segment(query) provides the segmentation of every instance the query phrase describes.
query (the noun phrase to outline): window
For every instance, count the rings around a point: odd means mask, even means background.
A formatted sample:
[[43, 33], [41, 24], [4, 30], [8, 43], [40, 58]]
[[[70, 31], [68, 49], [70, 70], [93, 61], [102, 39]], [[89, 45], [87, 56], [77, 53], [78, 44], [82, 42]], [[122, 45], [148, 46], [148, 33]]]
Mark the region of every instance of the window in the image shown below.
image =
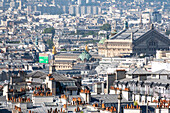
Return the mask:
[[61, 86], [75, 86], [75, 82], [60, 82], [61, 84]]
[[98, 83], [97, 88], [101, 88], [101, 87]]
[[150, 46], [155, 46], [157, 44], [153, 41], [152, 41], [150, 42], [149, 43]]
[[139, 102], [143, 101], [142, 100], [142, 97], [140, 95], [139, 97]]
[[152, 77], [156, 77], [156, 75], [152, 75]]

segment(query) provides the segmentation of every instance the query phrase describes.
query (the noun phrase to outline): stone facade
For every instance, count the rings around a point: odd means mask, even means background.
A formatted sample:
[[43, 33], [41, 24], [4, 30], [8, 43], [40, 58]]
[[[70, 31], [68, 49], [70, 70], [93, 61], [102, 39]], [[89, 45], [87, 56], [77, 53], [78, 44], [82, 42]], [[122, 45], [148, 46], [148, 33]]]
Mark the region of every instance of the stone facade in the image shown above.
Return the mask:
[[151, 29], [150, 29], [146, 31], [142, 29], [125, 29], [121, 31], [115, 35], [106, 40], [102, 43], [99, 43], [98, 46], [98, 54], [106, 57], [123, 56], [133, 54], [141, 54], [150, 55], [154, 55], [156, 54], [156, 50], [169, 50], [170, 42], [169, 38], [160, 33], [157, 30], [156, 31], [152, 25]]
[[73, 67], [75, 63], [75, 61], [71, 60], [63, 61], [65, 60], [57, 60], [59, 61], [55, 61], [55, 69], [58, 70], [69, 70], [73, 69]]
[[126, 54], [128, 54], [132, 53], [132, 40], [105, 40], [105, 43], [103, 44], [98, 44], [98, 54], [106, 57], [122, 56]]
[[166, 37], [154, 29], [151, 29], [142, 36], [133, 42], [133, 53], [138, 53], [136, 54], [143, 53], [150, 55], [154, 55], [156, 54], [156, 50], [169, 50], [170, 42], [170, 40]]

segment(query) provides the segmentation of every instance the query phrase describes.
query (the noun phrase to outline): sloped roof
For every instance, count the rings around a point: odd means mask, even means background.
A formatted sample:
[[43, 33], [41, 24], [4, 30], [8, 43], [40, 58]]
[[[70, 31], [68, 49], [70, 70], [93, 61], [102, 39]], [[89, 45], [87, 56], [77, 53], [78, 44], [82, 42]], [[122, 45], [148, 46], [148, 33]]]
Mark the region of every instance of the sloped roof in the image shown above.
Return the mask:
[[142, 37], [147, 37], [147, 35], [153, 33], [160, 37], [164, 39], [164, 43], [165, 41], [168, 45], [170, 42], [170, 41], [168, 37], [163, 34], [159, 32], [155, 29], [149, 29], [147, 30], [135, 28], [133, 29], [125, 29], [119, 32], [115, 35], [110, 38], [110, 40], [114, 40], [112, 39], [116, 40], [119, 39], [123, 40], [127, 40], [131, 39], [131, 33], [133, 33], [133, 39], [135, 42], [136, 43], [141, 43], [141, 40], [144, 38]]
[[45, 75], [46, 77], [47, 74], [41, 71], [35, 71], [31, 73], [25, 76], [27, 77], [38, 78], [44, 76]]
[[138, 38], [147, 32], [148, 31], [146, 31], [142, 29], [125, 29], [121, 31], [116, 34], [117, 35], [111, 36], [110, 40], [111, 39], [125, 39], [123, 40], [128, 39], [128, 40], [131, 39], [131, 33], [133, 33], [134, 39], [134, 40]]
[[[103, 103], [118, 103], [118, 94], [108, 94], [106, 95], [91, 95], [92, 99], [90, 100], [93, 102], [100, 101], [101, 100], [105, 102]], [[124, 97], [121, 102], [128, 102]]]
[[94, 68], [93, 70], [90, 70], [88, 74], [89, 75], [93, 75], [97, 74], [97, 72]]
[[149, 74], [151, 73], [147, 71], [140, 68], [135, 68], [131, 70], [126, 73], [127, 74], [140, 74], [138, 75], [145, 74]]
[[52, 75], [56, 82], [57, 81], [76, 81], [74, 79], [70, 78], [67, 77], [61, 74], [56, 73], [52, 73]]
[[153, 72], [153, 74], [157, 74], [162, 75], [160, 74], [165, 75], [170, 75], [170, 72], [164, 69], [160, 70], [159, 70], [155, 72]]

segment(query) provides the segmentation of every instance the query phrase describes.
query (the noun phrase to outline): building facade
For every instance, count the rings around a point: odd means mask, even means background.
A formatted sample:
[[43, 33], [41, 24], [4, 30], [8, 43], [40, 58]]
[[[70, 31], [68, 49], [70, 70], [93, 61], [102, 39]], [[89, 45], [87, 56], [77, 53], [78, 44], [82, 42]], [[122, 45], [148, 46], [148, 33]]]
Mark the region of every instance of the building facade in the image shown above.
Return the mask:
[[[134, 68], [126, 73], [126, 78], [119, 80], [115, 81], [113, 87], [111, 87], [110, 92], [110, 94], [116, 94], [118, 93], [118, 89], [125, 89], [129, 91], [132, 91], [132, 100], [138, 102], [139, 105], [143, 105], [150, 101], [150, 105], [157, 105], [160, 97], [160, 99], [168, 101], [170, 98], [170, 91], [169, 80], [170, 82], [169, 75], [169, 71], [162, 69], [164, 70], [160, 70], [153, 72], [148, 72], [142, 69], [138, 68]], [[168, 103], [164, 103], [167, 105], [168, 105]]]
[[143, 29], [128, 29], [128, 27], [129, 26], [125, 25], [124, 30], [120, 31], [120, 32], [113, 36], [108, 39], [103, 39], [99, 42], [98, 47], [98, 54], [106, 57], [123, 56], [133, 54], [133, 55], [136, 54], [155, 55], [156, 54], [156, 50], [169, 50], [170, 42], [169, 38], [160, 33], [156, 30], [155, 30], [153, 25], [152, 24], [150, 29], [146, 31]]

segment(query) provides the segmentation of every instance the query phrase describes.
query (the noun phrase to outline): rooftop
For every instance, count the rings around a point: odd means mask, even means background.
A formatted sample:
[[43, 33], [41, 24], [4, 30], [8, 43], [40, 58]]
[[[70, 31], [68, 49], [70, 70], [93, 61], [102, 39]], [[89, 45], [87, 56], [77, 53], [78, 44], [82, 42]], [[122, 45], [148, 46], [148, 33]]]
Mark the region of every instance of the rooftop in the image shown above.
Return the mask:
[[143, 69], [139, 68], [136, 68], [132, 69], [125, 74], [133, 74], [136, 75], [134, 74], [138, 75], [145, 74], [149, 74], [151, 73]]
[[35, 71], [27, 75], [25, 76], [27, 77], [31, 77], [36, 78], [43, 77], [41, 76], [47, 75], [47, 74], [41, 71]]
[[70, 78], [67, 77], [61, 74], [53, 73], [52, 72], [52, 76], [55, 80], [56, 81], [76, 81], [74, 79]]
[[[90, 96], [92, 97], [92, 102], [99, 101], [97, 102], [103, 101], [105, 103], [118, 103], [118, 94], [107, 94], [105, 95], [94, 95]], [[123, 97], [122, 102], [128, 102], [128, 100], [127, 100], [124, 98]]]

